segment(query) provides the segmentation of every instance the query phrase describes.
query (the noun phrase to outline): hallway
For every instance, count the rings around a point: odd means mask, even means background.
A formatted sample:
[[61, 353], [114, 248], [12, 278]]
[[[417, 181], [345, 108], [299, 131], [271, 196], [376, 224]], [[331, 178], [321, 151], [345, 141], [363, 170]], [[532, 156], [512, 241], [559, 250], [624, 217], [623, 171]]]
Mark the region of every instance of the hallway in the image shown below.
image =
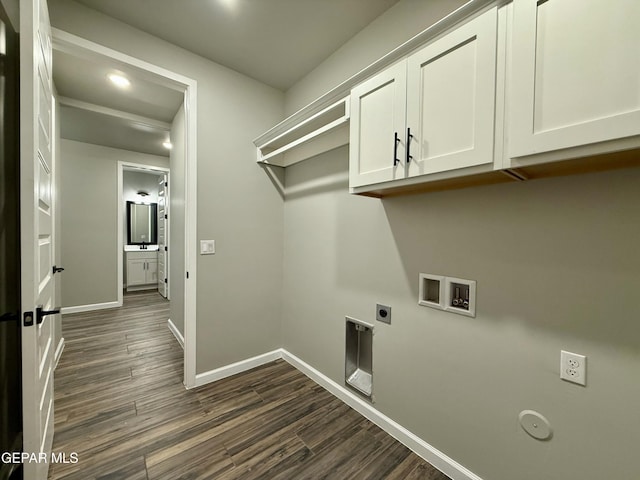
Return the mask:
[[66, 346], [55, 375], [56, 413], [53, 451], [59, 454], [77, 453], [78, 463], [51, 464], [49, 479], [121, 479], [134, 480], [181, 479], [312, 479], [323, 478], [346, 479], [412, 479], [447, 480], [442, 475], [392, 438], [282, 360], [255, 369], [190, 391], [182, 386], [182, 350], [167, 327], [168, 303], [155, 292], [125, 295], [123, 308], [65, 316], [63, 330]]

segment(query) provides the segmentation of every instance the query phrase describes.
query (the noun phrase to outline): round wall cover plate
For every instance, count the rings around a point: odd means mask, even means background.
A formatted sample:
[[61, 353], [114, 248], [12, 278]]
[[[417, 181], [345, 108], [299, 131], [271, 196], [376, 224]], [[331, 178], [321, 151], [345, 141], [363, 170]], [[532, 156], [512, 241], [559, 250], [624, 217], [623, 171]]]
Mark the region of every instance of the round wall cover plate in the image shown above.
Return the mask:
[[532, 410], [525, 410], [519, 413], [519, 422], [522, 428], [532, 437], [539, 440], [547, 440], [551, 438], [553, 433], [549, 421], [544, 416], [537, 412]]

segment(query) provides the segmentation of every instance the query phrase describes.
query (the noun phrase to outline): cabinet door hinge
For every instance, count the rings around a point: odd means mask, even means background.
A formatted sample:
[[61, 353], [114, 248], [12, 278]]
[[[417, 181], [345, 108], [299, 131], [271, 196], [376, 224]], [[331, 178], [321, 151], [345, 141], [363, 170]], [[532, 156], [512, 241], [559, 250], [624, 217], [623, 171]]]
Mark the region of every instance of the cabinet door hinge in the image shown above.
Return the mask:
[[165, 285], [166, 284], [168, 283], [168, 279], [166, 277], [164, 280]]
[[168, 219], [168, 215], [166, 213], [164, 216], [165, 219]]
[[165, 182], [164, 185], [166, 187], [168, 187], [168, 182]]
[[168, 251], [168, 247], [166, 246], [164, 246], [164, 250], [165, 252]]

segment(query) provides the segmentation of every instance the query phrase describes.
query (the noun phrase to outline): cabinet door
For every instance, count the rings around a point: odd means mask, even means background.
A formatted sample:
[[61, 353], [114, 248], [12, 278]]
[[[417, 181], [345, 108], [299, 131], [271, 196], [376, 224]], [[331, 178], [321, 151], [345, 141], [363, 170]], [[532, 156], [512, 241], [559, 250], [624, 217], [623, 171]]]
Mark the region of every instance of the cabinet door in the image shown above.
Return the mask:
[[413, 136], [409, 143], [411, 159], [409, 166], [409, 176], [415, 176], [484, 164], [493, 162], [496, 68], [497, 9], [493, 8], [410, 56], [408, 60], [407, 125]]
[[158, 263], [157, 259], [146, 259], [146, 284], [157, 284], [158, 280]]
[[640, 131], [640, 2], [636, 0], [620, 0], [613, 2], [574, 0], [521, 0], [514, 3], [512, 91], [510, 116], [512, 120], [509, 152], [511, 157], [521, 156], [637, 135]]
[[406, 103], [406, 62], [400, 62], [353, 89], [351, 93], [350, 148], [350, 187], [354, 187], [378, 183], [391, 180], [404, 178], [406, 169], [404, 156]]
[[146, 276], [146, 259], [127, 259], [127, 287], [139, 285], [143, 285], [147, 283]]

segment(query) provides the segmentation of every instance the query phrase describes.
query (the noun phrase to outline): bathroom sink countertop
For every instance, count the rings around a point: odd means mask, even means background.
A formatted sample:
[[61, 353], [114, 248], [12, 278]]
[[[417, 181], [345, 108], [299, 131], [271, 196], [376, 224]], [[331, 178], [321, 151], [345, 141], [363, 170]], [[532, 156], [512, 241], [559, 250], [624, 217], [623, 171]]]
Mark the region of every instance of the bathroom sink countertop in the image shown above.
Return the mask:
[[142, 249], [140, 245], [125, 245], [124, 250], [126, 251], [124, 252], [141, 251], [158, 251], [159, 248], [158, 245], [148, 245], [144, 246], [147, 248]]

